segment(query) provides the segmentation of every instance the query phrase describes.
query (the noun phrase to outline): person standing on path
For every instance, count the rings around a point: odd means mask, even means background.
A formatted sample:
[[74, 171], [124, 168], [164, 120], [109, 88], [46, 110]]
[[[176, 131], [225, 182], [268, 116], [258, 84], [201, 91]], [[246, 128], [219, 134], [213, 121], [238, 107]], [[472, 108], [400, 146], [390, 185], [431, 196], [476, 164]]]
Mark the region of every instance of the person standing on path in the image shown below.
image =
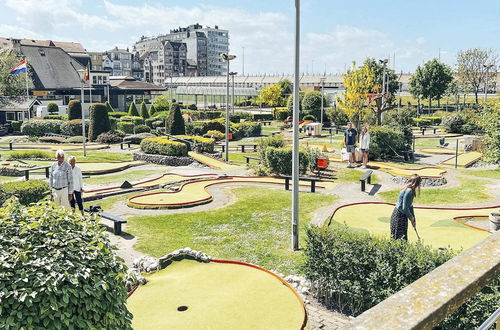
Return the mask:
[[57, 161], [52, 164], [49, 176], [49, 186], [52, 191], [53, 199], [55, 203], [64, 207], [70, 210], [70, 205], [69, 201], [72, 200], [73, 184], [73, 176], [71, 167], [64, 159], [65, 155], [63, 150], [57, 150], [56, 155]]
[[76, 157], [72, 156], [69, 159], [69, 163], [72, 169], [73, 181], [73, 197], [70, 201], [71, 208], [75, 211], [75, 207], [76, 203], [83, 217], [84, 215], [84, 211], [82, 199], [82, 193], [84, 192], [83, 187], [83, 179], [81, 170], [76, 164]]
[[366, 126], [364, 126], [361, 133], [360, 142], [360, 147], [362, 154], [362, 160], [363, 164], [362, 168], [366, 169], [368, 161], [370, 140], [369, 127], [367, 124]]
[[344, 133], [344, 140], [346, 148], [346, 150], [349, 155], [349, 163], [348, 168], [354, 168], [353, 163], [356, 163], [355, 156], [355, 152], [356, 144], [358, 137], [358, 132], [353, 127], [353, 125], [350, 121], [348, 124], [348, 128]]
[[413, 173], [408, 182], [399, 194], [398, 199], [391, 217], [390, 230], [392, 239], [401, 239], [407, 241], [408, 239], [408, 221], [411, 221], [413, 227], [416, 227], [416, 221], [413, 206], [413, 201], [417, 194], [417, 188], [419, 191], [422, 179], [419, 175]]

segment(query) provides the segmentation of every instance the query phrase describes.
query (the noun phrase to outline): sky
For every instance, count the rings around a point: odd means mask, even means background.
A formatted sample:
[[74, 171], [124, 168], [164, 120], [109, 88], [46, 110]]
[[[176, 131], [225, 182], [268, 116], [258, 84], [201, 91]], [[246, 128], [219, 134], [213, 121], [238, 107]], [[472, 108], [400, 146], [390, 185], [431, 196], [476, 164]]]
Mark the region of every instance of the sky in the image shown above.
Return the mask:
[[[206, 0], [202, 1], [184, 0], [143, 1], [129, 0], [0, 0], [0, 36], [80, 42], [89, 51], [107, 51], [117, 46], [121, 48], [131, 47], [142, 36], [153, 36], [168, 33], [171, 29], [196, 23], [229, 30], [230, 52], [238, 57], [231, 63], [231, 70], [241, 73], [244, 67], [244, 74], [280, 74], [293, 72], [295, 0]], [[399, 72], [413, 72], [417, 66], [437, 57], [454, 68], [458, 51], [474, 47], [491, 48], [498, 52], [500, 45], [500, 0], [433, 0], [405, 1], [390, 0], [368, 1], [301, 0], [301, 71], [305, 73], [341, 73], [354, 62], [360, 63], [367, 57], [390, 58], [389, 65]]]

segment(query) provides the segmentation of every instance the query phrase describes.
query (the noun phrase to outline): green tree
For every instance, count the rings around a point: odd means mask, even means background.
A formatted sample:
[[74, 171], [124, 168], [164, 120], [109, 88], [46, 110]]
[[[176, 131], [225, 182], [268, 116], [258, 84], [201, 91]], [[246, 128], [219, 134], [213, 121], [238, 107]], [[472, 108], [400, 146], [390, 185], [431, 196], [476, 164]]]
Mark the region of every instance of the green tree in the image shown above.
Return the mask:
[[453, 97], [455, 101], [455, 105], [457, 106], [459, 102], [460, 92], [461, 90], [459, 82], [455, 79], [453, 79], [449, 84], [445, 92], [445, 97], [446, 95], [447, 99], [446, 103], [448, 107], [448, 99], [449, 97]]
[[47, 105], [47, 110], [51, 115], [56, 114], [58, 114], [59, 110], [57, 103], [53, 102], [49, 102]]
[[293, 93], [293, 83], [288, 79], [282, 79], [276, 84], [280, 87], [281, 91], [281, 95], [283, 100], [287, 100], [286, 99], [289, 95]]
[[145, 102], [144, 101], [141, 103], [140, 110], [140, 116], [145, 119], [148, 119], [149, 117], [149, 113]]
[[71, 100], [68, 104], [68, 120], [81, 119], [82, 117], [82, 111], [81, 102], [78, 100]]
[[114, 110], [110, 103], [107, 101], [106, 100], [105, 104], [108, 111], [109, 112], [114, 112]]
[[157, 112], [155, 107], [154, 104], [152, 104], [149, 109], [149, 117], [153, 117], [156, 112]]
[[106, 106], [102, 103], [94, 103], [90, 108], [90, 118], [89, 131], [88, 136], [90, 141], [95, 141], [100, 134], [110, 131], [111, 129], [108, 113]]
[[[21, 58], [9, 51], [2, 51], [0, 54], [0, 95], [7, 96], [21, 96], [26, 95], [26, 78], [24, 73], [15, 75], [10, 74], [10, 68], [14, 67], [19, 64]], [[32, 80], [29, 78], [29, 82]]]
[[129, 107], [128, 115], [131, 116], [140, 116], [138, 111], [137, 110], [136, 106], [134, 102], [132, 102]]
[[172, 103], [170, 107], [170, 111], [166, 121], [166, 132], [167, 134], [176, 135], [184, 135], [185, 133], [185, 125], [184, 120], [181, 113], [180, 105], [177, 103]]
[[[304, 116], [311, 115], [315, 117], [320, 122], [321, 110], [321, 101], [322, 97], [321, 92], [317, 91], [313, 91], [305, 94], [302, 100], [302, 107]], [[323, 95], [323, 105], [325, 109], [328, 105], [328, 101]], [[325, 116], [325, 111], [324, 114]]]
[[261, 103], [271, 107], [275, 107], [280, 106], [283, 104], [282, 92], [281, 87], [277, 84], [272, 84], [272, 85], [265, 87], [261, 89], [257, 98], [257, 103]]
[[433, 99], [439, 101], [445, 93], [449, 85], [453, 79], [452, 71], [450, 67], [434, 58], [433, 60], [426, 62], [422, 67], [418, 66], [416, 72], [411, 77], [409, 83], [410, 91], [414, 97], [428, 99], [430, 108]]
[[[293, 112], [293, 94], [292, 94], [288, 96], [286, 105], [290, 114], [294, 113]], [[305, 93], [303, 92], [299, 92], [299, 111], [302, 112], [302, 103]]]
[[[486, 76], [487, 66], [496, 64], [498, 60], [498, 55], [491, 49], [472, 48], [464, 51], [459, 51], [457, 58], [457, 73], [459, 81], [465, 90], [469, 90], [473, 92], [475, 96], [475, 101], [478, 105], [478, 96], [481, 86], [484, 86]], [[488, 69], [488, 81], [493, 81], [493, 79], [496, 74], [494, 70]]]
[[170, 107], [170, 104], [167, 95], [161, 95], [157, 97], [156, 97], [153, 104], [154, 105], [157, 112], [166, 111], [168, 111]]

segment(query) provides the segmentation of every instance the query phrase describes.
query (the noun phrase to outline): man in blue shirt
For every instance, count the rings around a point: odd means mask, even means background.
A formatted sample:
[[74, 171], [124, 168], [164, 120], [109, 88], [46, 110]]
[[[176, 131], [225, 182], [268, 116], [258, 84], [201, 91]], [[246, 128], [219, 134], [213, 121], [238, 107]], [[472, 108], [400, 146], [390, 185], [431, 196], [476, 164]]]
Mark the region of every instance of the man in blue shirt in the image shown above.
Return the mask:
[[358, 136], [356, 129], [354, 129], [352, 124], [350, 121], [348, 124], [348, 128], [344, 133], [344, 140], [346, 148], [346, 150], [349, 155], [349, 163], [348, 168], [354, 168], [353, 163], [355, 163], [355, 149]]

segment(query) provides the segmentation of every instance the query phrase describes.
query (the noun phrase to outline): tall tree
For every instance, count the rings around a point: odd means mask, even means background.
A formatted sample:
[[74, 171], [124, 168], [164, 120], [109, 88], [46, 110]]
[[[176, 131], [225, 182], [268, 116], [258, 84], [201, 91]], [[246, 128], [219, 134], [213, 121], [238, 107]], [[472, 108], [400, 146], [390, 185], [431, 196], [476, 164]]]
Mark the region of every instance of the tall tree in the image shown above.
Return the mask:
[[26, 78], [24, 73], [20, 74], [14, 75], [9, 74], [10, 68], [14, 67], [20, 63], [21, 58], [12, 53], [8, 51], [0, 52], [0, 95], [7, 96], [21, 96], [26, 95]]
[[414, 97], [428, 99], [430, 108], [433, 99], [439, 101], [445, 93], [449, 85], [453, 79], [451, 68], [445, 64], [435, 59], [426, 62], [422, 67], [418, 66], [416, 72], [411, 77], [409, 83], [410, 87], [410, 91]]
[[[494, 65], [498, 62], [498, 55], [491, 49], [471, 48], [464, 51], [459, 51], [457, 56], [458, 78], [464, 89], [472, 91], [475, 95], [475, 101], [478, 105], [478, 93], [485, 82], [487, 69], [487, 66]], [[493, 70], [488, 70], [488, 80], [491, 81], [494, 74]]]
[[257, 100], [257, 102], [265, 104], [268, 106], [273, 107], [280, 106], [282, 105], [284, 101], [282, 95], [282, 90], [279, 84], [272, 84], [260, 90]]

